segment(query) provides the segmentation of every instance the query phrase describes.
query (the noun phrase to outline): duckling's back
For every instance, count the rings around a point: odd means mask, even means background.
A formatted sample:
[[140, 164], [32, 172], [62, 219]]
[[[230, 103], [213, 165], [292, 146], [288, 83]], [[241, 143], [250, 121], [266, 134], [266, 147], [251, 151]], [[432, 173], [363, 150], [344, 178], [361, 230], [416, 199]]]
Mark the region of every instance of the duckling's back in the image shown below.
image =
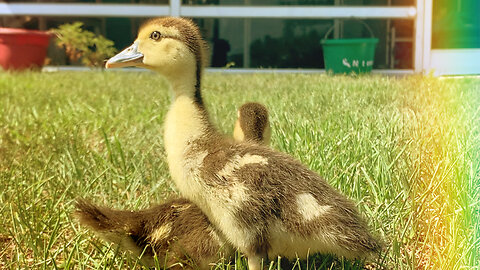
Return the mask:
[[[194, 192], [203, 194], [203, 198], [197, 202], [210, 219], [236, 247], [247, 253], [252, 249], [257, 253], [266, 253], [268, 257], [280, 255], [289, 258], [302, 257], [316, 252], [331, 253], [349, 258], [359, 258], [367, 256], [381, 247], [376, 239], [369, 233], [366, 225], [353, 202], [329, 185], [324, 179], [290, 156], [263, 146], [247, 143], [232, 144], [227, 140], [204, 138], [192, 143], [190, 150], [192, 156], [200, 152], [206, 154], [197, 170], [192, 172], [192, 178], [201, 183], [202, 189]], [[191, 194], [183, 194], [187, 197]]]

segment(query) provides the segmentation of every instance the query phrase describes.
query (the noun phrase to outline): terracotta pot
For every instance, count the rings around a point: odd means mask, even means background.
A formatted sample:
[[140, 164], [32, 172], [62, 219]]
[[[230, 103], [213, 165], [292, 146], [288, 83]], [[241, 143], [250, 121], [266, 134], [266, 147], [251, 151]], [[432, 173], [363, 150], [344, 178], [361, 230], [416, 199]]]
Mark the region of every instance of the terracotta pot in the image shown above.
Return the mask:
[[21, 70], [29, 68], [38, 68], [42, 67], [44, 63], [51, 34], [41, 31], [21, 29], [11, 28], [4, 28], [0, 27], [0, 65], [4, 69]]

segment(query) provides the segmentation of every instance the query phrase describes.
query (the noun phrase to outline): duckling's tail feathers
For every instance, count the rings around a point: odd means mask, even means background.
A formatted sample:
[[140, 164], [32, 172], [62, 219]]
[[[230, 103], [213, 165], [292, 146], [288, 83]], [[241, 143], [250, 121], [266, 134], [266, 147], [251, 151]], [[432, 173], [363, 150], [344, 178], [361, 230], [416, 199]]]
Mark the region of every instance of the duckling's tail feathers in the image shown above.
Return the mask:
[[77, 209], [73, 214], [80, 224], [91, 230], [98, 236], [106, 241], [118, 244], [125, 250], [129, 250], [135, 255], [139, 256], [144, 251], [146, 244], [144, 237], [144, 218], [142, 215], [141, 211], [131, 211], [117, 210], [106, 207], [102, 207], [95, 205], [84, 199], [77, 199], [76, 204]]
[[142, 219], [139, 215], [140, 212], [117, 210], [106, 207], [102, 207], [95, 205], [84, 199], [77, 199], [76, 204], [77, 209], [73, 214], [80, 224], [92, 230], [97, 233], [102, 233], [107, 232], [111, 233], [128, 235], [137, 234], [142, 228]]

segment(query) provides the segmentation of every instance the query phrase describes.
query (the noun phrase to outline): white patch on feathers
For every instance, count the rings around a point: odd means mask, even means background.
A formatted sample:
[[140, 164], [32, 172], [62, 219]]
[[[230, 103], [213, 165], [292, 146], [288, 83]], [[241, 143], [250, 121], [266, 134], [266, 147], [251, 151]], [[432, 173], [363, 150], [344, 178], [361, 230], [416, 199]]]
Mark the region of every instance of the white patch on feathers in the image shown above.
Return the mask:
[[268, 159], [262, 156], [257, 155], [245, 154], [246, 155], [242, 156], [237, 155], [232, 158], [217, 174], [218, 176], [228, 178], [232, 176], [235, 171], [241, 168], [246, 165], [250, 164], [254, 164], [267, 165], [268, 163]]
[[331, 206], [325, 205], [320, 205], [317, 201], [311, 194], [307, 193], [303, 193], [299, 195], [298, 195], [296, 199], [298, 212], [301, 214], [305, 221], [310, 221], [320, 216], [327, 214], [330, 209], [331, 209]]
[[155, 244], [155, 243], [160, 241], [168, 237], [171, 231], [172, 227], [171, 223], [166, 223], [168, 224], [165, 224], [156, 229], [150, 236], [151, 241]]

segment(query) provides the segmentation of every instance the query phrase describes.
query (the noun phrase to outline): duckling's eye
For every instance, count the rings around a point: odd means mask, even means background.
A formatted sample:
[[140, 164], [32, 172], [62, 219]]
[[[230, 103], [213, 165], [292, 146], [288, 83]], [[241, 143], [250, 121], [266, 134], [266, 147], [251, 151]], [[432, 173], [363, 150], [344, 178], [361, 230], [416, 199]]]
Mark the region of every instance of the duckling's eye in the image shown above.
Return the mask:
[[151, 39], [156, 41], [160, 39], [161, 35], [161, 33], [157, 31], [155, 31], [151, 33], [150, 38]]

